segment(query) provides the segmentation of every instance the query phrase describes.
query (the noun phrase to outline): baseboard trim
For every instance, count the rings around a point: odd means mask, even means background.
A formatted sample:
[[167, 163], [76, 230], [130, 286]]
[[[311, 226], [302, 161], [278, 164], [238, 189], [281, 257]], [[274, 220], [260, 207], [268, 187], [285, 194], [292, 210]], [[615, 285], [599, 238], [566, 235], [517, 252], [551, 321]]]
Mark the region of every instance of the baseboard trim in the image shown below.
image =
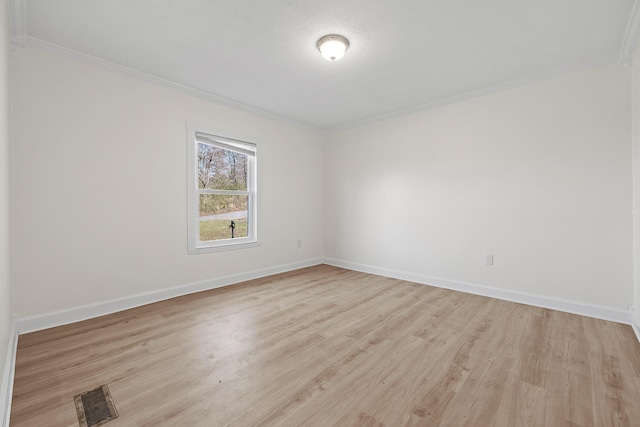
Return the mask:
[[5, 363], [0, 392], [0, 401], [2, 405], [2, 411], [0, 415], [3, 427], [9, 427], [10, 421], [11, 408], [13, 389], [18, 338], [17, 327], [17, 321], [15, 317], [12, 319], [9, 340], [9, 346], [7, 350], [7, 354]]
[[67, 310], [53, 312], [41, 315], [22, 318], [17, 319], [17, 332], [21, 334], [50, 328], [93, 318], [180, 296], [227, 286], [246, 281], [320, 264], [322, 263], [322, 258], [317, 258], [268, 268], [191, 283], [172, 288], [140, 294], [72, 308]]
[[631, 324], [631, 317], [629, 312], [625, 310], [619, 310], [606, 307], [571, 301], [514, 291], [504, 290], [476, 284], [440, 278], [372, 266], [329, 258], [325, 258], [323, 263], [335, 266], [367, 273], [453, 290], [514, 302], [576, 314], [626, 324]]
[[639, 342], [640, 342], [640, 314], [635, 306], [631, 306], [630, 311], [631, 321], [631, 325], [634, 331]]
[[[504, 290], [476, 284], [405, 272], [330, 258], [318, 258], [196, 282], [180, 286], [97, 303], [31, 317], [19, 318], [13, 322], [13, 331], [14, 341], [6, 360], [12, 363], [10, 371], [13, 376], [18, 334], [32, 332], [101, 316], [184, 295], [214, 289], [268, 276], [324, 263], [333, 266], [448, 289], [545, 308], [631, 325], [640, 341], [640, 322], [637, 311], [632, 307], [631, 312], [600, 306], [514, 291]], [[7, 390], [6, 374], [0, 392]]]

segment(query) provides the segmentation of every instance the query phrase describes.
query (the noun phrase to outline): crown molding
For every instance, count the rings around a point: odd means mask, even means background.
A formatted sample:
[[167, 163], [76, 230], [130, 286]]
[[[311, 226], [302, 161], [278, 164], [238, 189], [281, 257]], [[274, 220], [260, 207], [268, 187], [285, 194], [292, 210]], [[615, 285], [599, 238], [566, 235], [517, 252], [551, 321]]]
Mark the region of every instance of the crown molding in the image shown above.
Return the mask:
[[25, 0], [7, 0], [11, 40], [11, 49], [15, 51], [25, 48], [27, 43], [26, 30], [26, 4]]
[[558, 75], [570, 72], [583, 70], [606, 64], [619, 63], [619, 56], [615, 53], [599, 56], [583, 61], [525, 77], [516, 79], [492, 86], [463, 93], [412, 107], [402, 109], [392, 112], [346, 123], [325, 129], [327, 133], [348, 129], [376, 122], [416, 113], [445, 105], [459, 102], [508, 89], [523, 86], [527, 84], [543, 80]]
[[640, 0], [634, 0], [632, 10], [629, 19], [620, 51], [619, 57], [619, 61], [629, 66], [631, 66], [633, 62], [633, 56], [640, 40]]
[[83, 62], [95, 65], [108, 70], [127, 75], [134, 78], [208, 101], [226, 106], [274, 120], [318, 133], [322, 134], [323, 130], [313, 125], [263, 110], [252, 106], [185, 85], [178, 83], [97, 57], [93, 56], [30, 36], [24, 36], [25, 47], [34, 48], [77, 60]]
[[622, 46], [619, 52], [600, 56], [566, 66], [473, 91], [463, 93], [446, 98], [387, 113], [323, 128], [293, 119], [198, 89], [118, 64], [30, 36], [26, 35], [26, 0], [8, 0], [12, 49], [20, 50], [28, 46], [95, 65], [151, 83], [212, 102], [309, 130], [324, 136], [334, 132], [418, 112], [523, 85], [548, 78], [558, 74], [589, 68], [600, 65], [617, 62], [632, 66], [634, 52], [640, 40], [640, 0], [634, 1]]

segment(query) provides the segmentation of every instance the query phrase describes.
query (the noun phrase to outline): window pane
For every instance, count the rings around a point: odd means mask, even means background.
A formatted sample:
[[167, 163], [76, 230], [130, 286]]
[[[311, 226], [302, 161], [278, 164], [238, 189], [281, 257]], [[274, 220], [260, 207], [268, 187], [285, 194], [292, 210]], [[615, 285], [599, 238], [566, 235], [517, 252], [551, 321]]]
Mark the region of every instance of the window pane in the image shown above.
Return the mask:
[[202, 189], [235, 190], [247, 191], [248, 155], [216, 147], [208, 144], [198, 143], [197, 167], [198, 179], [198, 188]]
[[214, 132], [201, 130], [192, 123], [187, 123], [187, 150], [189, 161], [187, 166], [188, 176], [188, 252], [191, 254], [258, 246], [257, 235], [257, 200], [256, 196], [257, 176], [256, 171], [258, 148], [254, 143], [233, 138]]
[[[199, 241], [208, 241], [244, 237], [248, 237], [248, 229], [247, 224], [249, 196], [245, 195], [218, 195], [206, 194], [200, 195], [199, 204]], [[233, 221], [234, 228], [231, 227]]]

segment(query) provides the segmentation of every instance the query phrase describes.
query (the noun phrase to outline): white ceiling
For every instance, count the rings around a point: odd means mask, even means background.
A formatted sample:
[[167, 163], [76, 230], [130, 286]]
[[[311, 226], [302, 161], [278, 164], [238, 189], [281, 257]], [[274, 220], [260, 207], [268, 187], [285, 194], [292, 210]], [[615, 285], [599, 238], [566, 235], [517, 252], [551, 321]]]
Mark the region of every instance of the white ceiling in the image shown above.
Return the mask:
[[[638, 26], [634, 14], [636, 0], [134, 0], [9, 0], [14, 44], [31, 45], [89, 57], [122, 70], [150, 76], [200, 95], [322, 129], [333, 129], [368, 120], [435, 105], [574, 68], [629, 58], [637, 41]], [[332, 32], [346, 36], [352, 44], [343, 59], [333, 64], [323, 59], [315, 47], [317, 39]]]

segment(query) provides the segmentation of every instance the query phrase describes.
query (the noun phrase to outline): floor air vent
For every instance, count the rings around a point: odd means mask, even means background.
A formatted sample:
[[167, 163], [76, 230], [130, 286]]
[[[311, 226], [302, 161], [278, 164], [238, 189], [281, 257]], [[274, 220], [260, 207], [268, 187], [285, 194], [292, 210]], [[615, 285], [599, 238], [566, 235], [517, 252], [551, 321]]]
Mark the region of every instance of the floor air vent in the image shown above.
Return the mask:
[[113, 402], [107, 385], [103, 385], [95, 389], [74, 396], [74, 398], [80, 427], [88, 427], [99, 426], [118, 417], [117, 411]]

